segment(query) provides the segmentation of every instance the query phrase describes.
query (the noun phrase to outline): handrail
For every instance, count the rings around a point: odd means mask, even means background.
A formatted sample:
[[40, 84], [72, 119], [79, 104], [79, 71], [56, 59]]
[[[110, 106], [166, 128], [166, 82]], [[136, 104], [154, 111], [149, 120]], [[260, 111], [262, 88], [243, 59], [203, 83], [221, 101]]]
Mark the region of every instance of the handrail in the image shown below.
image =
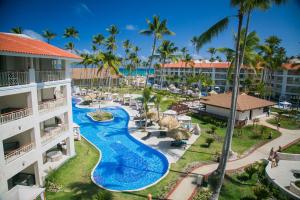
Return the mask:
[[12, 121], [26, 117], [32, 114], [32, 109], [30, 108], [25, 108], [21, 109], [14, 111], [2, 114], [0, 114], [0, 124], [2, 124]]
[[63, 125], [59, 126], [56, 128], [50, 131], [43, 136], [42, 136], [41, 140], [42, 138], [42, 144], [44, 145], [56, 138], [56, 137], [60, 135], [64, 132], [68, 130], [69, 127], [68, 124], [61, 124]]
[[36, 82], [46, 82], [51, 81], [64, 80], [65, 78], [65, 70], [54, 70], [50, 71], [50, 70], [48, 71], [37, 71], [35, 72]]
[[11, 86], [17, 85], [21, 85], [28, 84], [29, 82], [29, 73], [26, 71], [7, 71], [3, 72], [0, 72], [0, 87]]
[[62, 106], [66, 105], [66, 98], [58, 98], [60, 99], [55, 99], [43, 102], [38, 105], [39, 112], [40, 111], [47, 111], [47, 110]]
[[24, 145], [17, 149], [5, 155], [6, 164], [7, 163], [8, 163], [14, 160], [28, 152], [32, 150], [34, 145], [34, 143], [31, 143]]

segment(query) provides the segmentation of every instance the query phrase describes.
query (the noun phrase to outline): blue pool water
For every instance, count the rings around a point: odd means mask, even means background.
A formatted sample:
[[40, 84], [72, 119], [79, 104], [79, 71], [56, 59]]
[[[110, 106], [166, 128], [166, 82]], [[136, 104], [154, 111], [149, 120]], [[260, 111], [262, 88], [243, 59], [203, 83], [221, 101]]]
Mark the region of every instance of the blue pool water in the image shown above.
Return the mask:
[[91, 112], [91, 109], [84, 109], [75, 107], [76, 101], [78, 100], [73, 99], [73, 120], [80, 126], [81, 134], [101, 151], [101, 160], [94, 169], [92, 176], [94, 182], [100, 186], [110, 190], [122, 191], [137, 190], [148, 186], [154, 183], [167, 173], [169, 165], [166, 157], [159, 152], [141, 143], [129, 135], [128, 126], [129, 116], [126, 111], [119, 107], [115, 107], [103, 108], [103, 110], [113, 113], [114, 120], [109, 122], [95, 122], [88, 118], [86, 114], [87, 112]]

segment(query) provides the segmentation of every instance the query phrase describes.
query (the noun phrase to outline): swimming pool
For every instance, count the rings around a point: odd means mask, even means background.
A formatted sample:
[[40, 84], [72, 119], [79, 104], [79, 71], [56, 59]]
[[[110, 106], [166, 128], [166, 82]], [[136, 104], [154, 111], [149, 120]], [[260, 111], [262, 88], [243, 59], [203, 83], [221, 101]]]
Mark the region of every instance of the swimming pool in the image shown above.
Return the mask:
[[99, 186], [112, 191], [129, 191], [140, 190], [154, 184], [167, 174], [169, 167], [168, 159], [161, 153], [149, 147], [138, 141], [129, 134], [128, 127], [129, 115], [125, 110], [120, 107], [113, 107], [103, 108], [103, 110], [113, 113], [114, 120], [109, 122], [95, 122], [87, 117], [86, 113], [91, 111], [91, 109], [79, 108], [75, 106], [77, 100], [73, 99], [73, 120], [80, 126], [81, 134], [97, 148], [101, 151], [101, 159], [92, 172], [92, 180]]

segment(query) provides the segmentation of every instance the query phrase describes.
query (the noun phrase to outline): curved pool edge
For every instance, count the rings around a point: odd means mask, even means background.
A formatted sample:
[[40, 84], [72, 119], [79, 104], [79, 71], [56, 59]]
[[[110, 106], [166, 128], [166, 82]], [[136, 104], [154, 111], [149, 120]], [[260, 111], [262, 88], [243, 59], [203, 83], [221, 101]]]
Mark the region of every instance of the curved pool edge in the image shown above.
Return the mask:
[[[144, 190], [155, 185], [156, 184], [166, 177], [169, 173], [170, 169], [170, 165], [169, 161], [165, 155], [160, 151], [140, 141], [134, 137], [130, 134], [127, 134], [128, 136], [132, 138], [137, 142], [155, 151], [156, 151], [163, 156], [166, 160], [168, 164], [167, 170], [166, 171], [164, 175], [154, 182], [144, 187], [138, 189], [128, 190], [117, 190], [109, 189], [99, 184], [95, 181], [93, 176], [94, 172], [97, 167], [101, 162], [102, 158], [102, 151], [95, 145], [89, 140], [84, 136], [81, 134], [82, 137], [90, 144], [97, 149], [99, 153], [99, 157], [98, 161], [93, 168], [93, 169], [91, 172], [91, 179], [93, 183], [99, 187], [108, 191], [115, 192], [131, 192]], [[125, 111], [126, 113], [129, 117], [127, 124], [128, 133], [130, 133], [128, 127], [129, 122], [130, 120], [130, 116], [127, 110], [119, 106], [106, 106], [109, 107], [118, 107]], [[79, 107], [77, 106], [78, 102], [74, 105], [78, 108], [83, 109], [95, 109], [93, 108], [87, 108]], [[80, 99], [82, 102], [82, 99], [81, 98], [77, 98], [75, 99]], [[73, 98], [75, 98], [74, 96]]]

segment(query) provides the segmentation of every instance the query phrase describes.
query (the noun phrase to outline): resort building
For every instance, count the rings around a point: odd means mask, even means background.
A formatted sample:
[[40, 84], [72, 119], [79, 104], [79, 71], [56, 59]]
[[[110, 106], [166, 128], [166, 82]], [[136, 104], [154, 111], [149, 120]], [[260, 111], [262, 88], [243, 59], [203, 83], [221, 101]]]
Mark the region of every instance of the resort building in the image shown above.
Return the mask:
[[[247, 94], [238, 94], [237, 105], [236, 121], [245, 121], [267, 116], [269, 112], [269, 107], [275, 105], [273, 102], [262, 99], [247, 95]], [[200, 102], [204, 105], [203, 111], [208, 114], [212, 115], [219, 118], [228, 118], [230, 114], [231, 103], [231, 99], [232, 93], [223, 93], [201, 98]]]
[[[165, 83], [167, 80], [167, 76], [176, 76], [180, 77], [189, 76], [194, 74], [199, 75], [200, 73], [209, 75], [214, 82], [214, 87], [220, 88], [220, 93], [227, 89], [225, 88], [230, 88], [230, 85], [228, 85], [227, 76], [227, 71], [230, 66], [230, 62], [220, 62], [216, 61], [214, 62], [204, 61], [206, 60], [201, 61], [195, 60], [193, 66], [193, 67], [183, 62], [171, 63], [166, 64], [161, 70], [156, 70], [155, 75], [155, 83], [159, 83], [162, 75], [163, 77], [162, 79]], [[273, 99], [279, 100], [280, 99], [289, 100], [295, 104], [300, 97], [300, 66], [292, 67], [292, 64], [284, 64], [282, 68], [278, 70], [273, 73], [271, 78], [264, 77], [265, 82], [271, 80], [271, 84], [272, 88], [271, 90]], [[253, 82], [256, 83], [262, 80], [262, 73], [256, 74], [253, 70], [242, 68], [240, 72], [240, 77], [241, 85], [243, 85], [243, 81], [247, 78], [254, 80]]]
[[94, 68], [88, 67], [87, 68], [81, 67], [73, 67], [72, 70], [72, 85], [74, 86], [87, 87], [92, 87], [111, 86], [115, 86], [119, 85], [121, 75], [111, 75], [108, 70], [104, 70], [98, 73], [98, 68]]
[[73, 127], [72, 114], [70, 67], [71, 63], [81, 61], [80, 57], [48, 44], [21, 34], [0, 33], [0, 142], [0, 199], [7, 199], [14, 196], [19, 192], [33, 194], [44, 184], [44, 180], [48, 171], [56, 168], [69, 158], [75, 155], [72, 127]]

